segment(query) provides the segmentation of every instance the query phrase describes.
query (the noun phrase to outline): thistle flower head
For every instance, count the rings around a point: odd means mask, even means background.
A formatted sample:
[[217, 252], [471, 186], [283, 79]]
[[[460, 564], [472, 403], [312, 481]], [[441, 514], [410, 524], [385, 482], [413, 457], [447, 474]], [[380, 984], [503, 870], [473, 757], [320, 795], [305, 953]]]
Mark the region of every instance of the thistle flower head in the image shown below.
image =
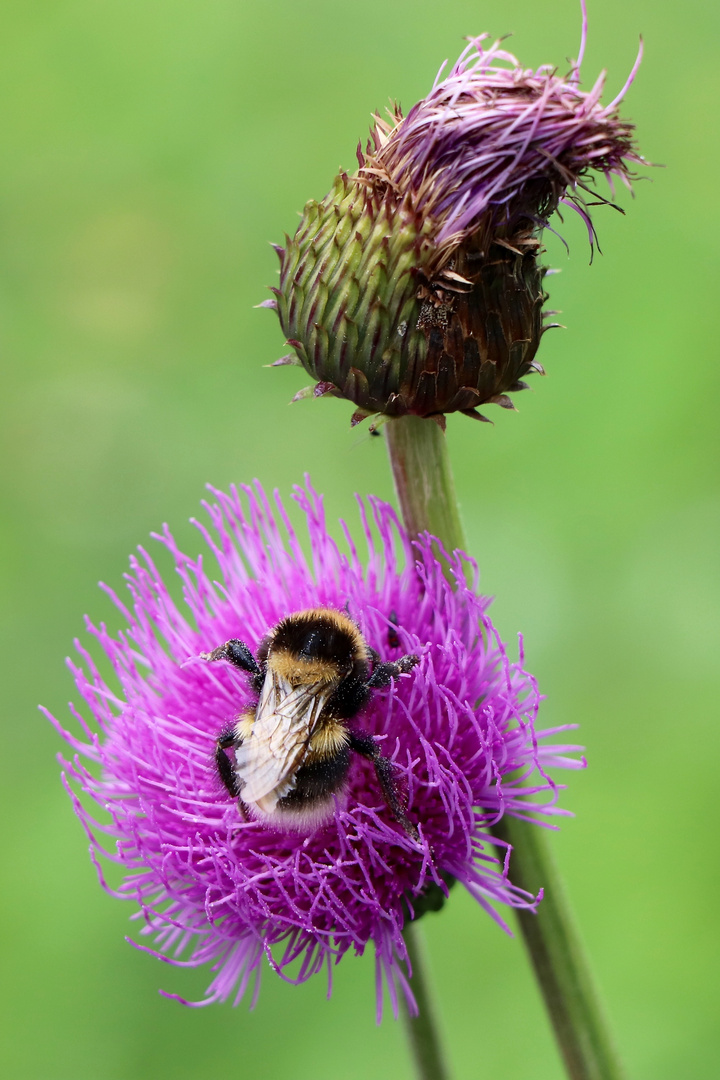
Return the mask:
[[[83, 663], [71, 666], [92, 722], [73, 709], [82, 731], [79, 737], [52, 720], [74, 753], [65, 763], [67, 783], [104, 885], [99, 856], [111, 860], [122, 875], [114, 894], [135, 902], [142, 935], [154, 939], [153, 952], [174, 965], [212, 964], [215, 975], [203, 1003], [240, 997], [259, 974], [263, 959], [283, 978], [299, 983], [353, 951], [375, 944], [379, 989], [386, 978], [394, 1010], [399, 988], [413, 1001], [401, 963], [406, 959], [402, 925], [442, 899], [456, 878], [499, 923], [498, 905], [533, 907], [537, 899], [511, 884], [508, 853], [498, 859], [488, 829], [504, 813], [522, 816], [559, 814], [547, 767], [580, 764], [566, 755], [576, 748], [542, 743], [552, 733], [534, 728], [539, 700], [534, 680], [507, 653], [487, 615], [488, 601], [465, 584], [466, 555], [454, 553], [455, 589], [447, 583], [428, 536], [411, 545], [389, 506], [375, 500], [360, 509], [369, 554], [363, 559], [346, 529], [347, 554], [328, 535], [321, 500], [309, 487], [294, 494], [307, 522], [308, 559], [279, 499], [273, 508], [260, 487], [217, 496], [207, 510], [211, 524], [198, 526], [206, 543], [206, 555], [192, 559], [181, 552], [167, 528], [157, 539], [171, 555], [183, 586], [183, 601], [176, 603], [150, 556], [142, 549], [127, 578], [132, 607], [114, 598], [128, 626], [119, 636], [87, 623], [115, 672], [110, 686], [84, 647], [78, 645]], [[253, 651], [271, 628], [293, 612], [317, 606], [347, 612], [384, 661], [413, 652], [421, 658], [413, 672], [374, 693], [358, 721], [392, 760], [417, 837], [408, 836], [390, 811], [369, 761], [354, 756], [347, 792], [329, 821], [306, 832], [278, 830], [248, 816], [222, 785], [214, 758], [217, 735], [255, 700], [246, 675], [229, 664], [208, 663], [201, 656], [231, 638], [242, 638]], [[205, 568], [207, 555], [218, 565], [219, 577]]]
[[372, 413], [430, 416], [458, 410], [481, 419], [475, 407], [488, 401], [512, 408], [507, 392], [525, 388], [522, 376], [542, 369], [535, 358], [543, 331], [544, 270], [538, 262], [543, 228], [561, 203], [575, 208], [586, 223], [592, 244], [594, 233], [584, 192], [608, 202], [590, 188], [598, 174], [629, 184], [632, 164], [643, 162], [633, 144], [633, 126], [619, 116], [618, 107], [635, 74], [637, 63], [623, 91], [608, 105], [601, 105], [604, 72], [589, 91], [580, 90], [580, 60], [565, 78], [549, 65], [527, 70], [497, 42], [487, 47], [485, 35], [472, 39], [446, 77], [442, 68], [428, 96], [404, 115], [396, 106], [387, 120], [377, 116], [365, 151], [358, 147], [359, 170], [352, 176], [342, 172], [325, 200], [307, 202], [298, 232], [280, 249], [280, 286], [266, 306], [276, 307], [293, 353], [280, 362], [298, 362], [319, 381], [298, 396], [334, 394], [356, 403], [355, 422]]
[[576, 65], [567, 79], [550, 66], [524, 70], [514, 55], [500, 48], [499, 41], [484, 49], [488, 34], [472, 39], [445, 79], [442, 68], [427, 98], [414, 105], [406, 118], [397, 106], [388, 123], [377, 115], [365, 155], [359, 150], [360, 176], [368, 176], [373, 184], [387, 182], [398, 195], [408, 197], [423, 217], [432, 220], [437, 261], [444, 262], [454, 249], [481, 231], [495, 236], [501, 229], [521, 247], [537, 250], [540, 241], [530, 235], [543, 227], [562, 199], [582, 205], [577, 189], [589, 172], [602, 173], [611, 184], [614, 177], [629, 179], [629, 163], [642, 161], [632, 145], [633, 125], [617, 116], [618, 99], [604, 107], [600, 100], [605, 80], [604, 71], [589, 92], [579, 90], [579, 69]]

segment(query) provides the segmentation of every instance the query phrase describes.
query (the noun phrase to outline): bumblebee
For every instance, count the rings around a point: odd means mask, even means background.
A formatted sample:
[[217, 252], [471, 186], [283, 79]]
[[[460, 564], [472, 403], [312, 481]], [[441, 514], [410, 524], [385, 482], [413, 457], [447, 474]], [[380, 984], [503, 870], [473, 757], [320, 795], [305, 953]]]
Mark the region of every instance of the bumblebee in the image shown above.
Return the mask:
[[350, 723], [377, 689], [390, 685], [392, 679], [410, 671], [420, 661], [416, 655], [406, 655], [395, 662], [383, 663], [376, 652], [369, 648], [356, 624], [347, 616], [331, 608], [316, 608], [295, 613], [282, 620], [263, 640], [255, 657], [245, 643], [234, 639], [201, 657], [208, 661], [226, 661], [247, 672], [259, 701], [217, 737], [215, 756], [218, 773], [229, 794], [239, 799], [253, 817], [277, 828], [309, 832], [328, 820], [335, 810], [335, 798], [344, 792], [353, 751], [372, 761], [385, 800], [394, 817], [408, 835], [418, 841], [418, 832], [401, 805], [392, 762], [382, 755], [374, 737], [353, 728]]

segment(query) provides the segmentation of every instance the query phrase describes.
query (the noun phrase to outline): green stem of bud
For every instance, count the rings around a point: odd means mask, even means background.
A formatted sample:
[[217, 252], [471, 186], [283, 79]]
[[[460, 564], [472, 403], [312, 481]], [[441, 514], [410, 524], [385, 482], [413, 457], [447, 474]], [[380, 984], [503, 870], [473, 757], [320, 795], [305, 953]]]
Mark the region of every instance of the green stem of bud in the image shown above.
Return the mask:
[[409, 415], [388, 422], [384, 427], [395, 486], [405, 527], [412, 537], [426, 531], [441, 540], [449, 555], [457, 547], [465, 548], [463, 530], [456, 497], [453, 477], [444, 433], [436, 422]]
[[[586, 957], [568, 905], [544, 829], [506, 815], [493, 829], [494, 835], [512, 845], [511, 868], [513, 883], [536, 895], [541, 887], [545, 894], [536, 914], [517, 911], [518, 920], [570, 1080], [622, 1080], [624, 1073], [613, 1044]], [[438, 537], [448, 552], [467, 548], [457, 505], [445, 436], [434, 421], [408, 416], [389, 421], [385, 426], [388, 448], [397, 494], [406, 528], [412, 536], [427, 531]]]

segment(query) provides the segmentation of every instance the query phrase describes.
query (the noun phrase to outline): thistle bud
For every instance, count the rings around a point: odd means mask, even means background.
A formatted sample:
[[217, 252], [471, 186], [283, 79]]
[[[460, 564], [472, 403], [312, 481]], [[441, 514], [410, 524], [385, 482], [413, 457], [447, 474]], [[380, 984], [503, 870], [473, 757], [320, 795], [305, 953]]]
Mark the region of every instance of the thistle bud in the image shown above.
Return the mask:
[[637, 63], [622, 93], [607, 107], [600, 105], [604, 73], [589, 92], [579, 90], [579, 61], [564, 79], [549, 66], [527, 71], [496, 43], [484, 49], [485, 36], [473, 39], [445, 79], [440, 72], [428, 97], [416, 104], [405, 117], [397, 106], [386, 121], [377, 115], [365, 151], [358, 147], [358, 171], [352, 176], [342, 171], [324, 200], [307, 202], [297, 234], [278, 250], [281, 266], [275, 305], [288, 343], [295, 352], [281, 362], [299, 362], [317, 382], [298, 396], [331, 394], [349, 399], [357, 406], [354, 423], [370, 414], [436, 416], [456, 410], [483, 420], [476, 407], [489, 402], [513, 409], [508, 393], [525, 388], [524, 375], [543, 369], [535, 358], [543, 332], [544, 269], [539, 262], [543, 227], [560, 204], [574, 208], [586, 223], [592, 244], [595, 235], [583, 192], [607, 203], [586, 185], [599, 173], [629, 182], [632, 162], [643, 162], [632, 142], [632, 125], [618, 118], [618, 105], [637, 70]]

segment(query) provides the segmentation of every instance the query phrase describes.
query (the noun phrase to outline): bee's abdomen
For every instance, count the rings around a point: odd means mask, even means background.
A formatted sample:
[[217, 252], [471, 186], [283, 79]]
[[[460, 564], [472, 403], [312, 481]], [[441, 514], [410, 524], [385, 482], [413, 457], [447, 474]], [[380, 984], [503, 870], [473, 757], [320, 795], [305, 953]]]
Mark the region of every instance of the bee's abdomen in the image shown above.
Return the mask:
[[320, 757], [308, 756], [305, 763], [296, 771], [294, 788], [277, 802], [278, 811], [299, 809], [304, 805], [327, 799], [341, 790], [346, 779], [350, 763], [350, 747], [346, 745], [330, 756]]

